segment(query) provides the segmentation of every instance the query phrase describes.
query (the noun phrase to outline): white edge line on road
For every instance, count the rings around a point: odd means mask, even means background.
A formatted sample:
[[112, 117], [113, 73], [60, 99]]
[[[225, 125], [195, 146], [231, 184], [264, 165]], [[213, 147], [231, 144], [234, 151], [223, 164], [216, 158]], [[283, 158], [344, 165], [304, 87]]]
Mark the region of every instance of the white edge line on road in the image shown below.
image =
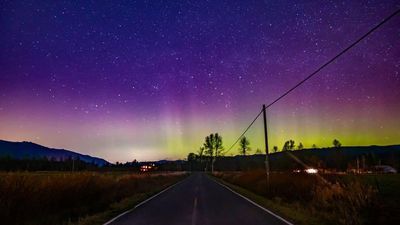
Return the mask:
[[210, 179], [212, 180], [218, 184], [222, 186], [239, 196], [246, 200], [257, 207], [270, 214], [279, 219], [285, 223], [289, 225], [294, 225], [294, 224], [286, 220], [278, 215], [267, 209], [258, 204], [246, 197], [233, 190], [227, 186], [221, 183], [215, 179]]
[[135, 209], [149, 201], [166, 191], [181, 183], [189, 177], [190, 175], [189, 176], [178, 182], [168, 187], [154, 195], [150, 197], [145, 200], [134, 206], [135, 207], [124, 212], [113, 218], [107, 222], [102, 225], [108, 225], [110, 224], [119, 218], [123, 216], [128, 213], [132, 212]]

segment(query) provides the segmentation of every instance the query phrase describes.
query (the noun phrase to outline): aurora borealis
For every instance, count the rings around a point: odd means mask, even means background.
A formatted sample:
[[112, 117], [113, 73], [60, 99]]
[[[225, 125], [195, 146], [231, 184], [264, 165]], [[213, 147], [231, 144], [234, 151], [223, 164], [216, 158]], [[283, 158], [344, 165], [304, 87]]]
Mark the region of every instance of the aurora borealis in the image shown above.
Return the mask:
[[[263, 103], [269, 103], [386, 17], [400, 7], [399, 1], [308, 1], [304, 4], [297, 1], [189, 1], [2, 1], [0, 27], [0, 139], [16, 141], [30, 141], [51, 147], [69, 149], [115, 161], [170, 159], [184, 158], [189, 152], [195, 152], [201, 145], [205, 136], [212, 132], [219, 132], [223, 137], [225, 149], [229, 147], [260, 110]], [[345, 145], [387, 145], [400, 143], [400, 16], [397, 16], [298, 89], [268, 110], [270, 147], [277, 145], [280, 149], [285, 140], [292, 139], [309, 147], [313, 144], [320, 146], [330, 146], [333, 139], [337, 138]], [[260, 119], [246, 136], [250, 139], [252, 149], [264, 148], [262, 124]], [[229, 154], [237, 154], [236, 147]]]

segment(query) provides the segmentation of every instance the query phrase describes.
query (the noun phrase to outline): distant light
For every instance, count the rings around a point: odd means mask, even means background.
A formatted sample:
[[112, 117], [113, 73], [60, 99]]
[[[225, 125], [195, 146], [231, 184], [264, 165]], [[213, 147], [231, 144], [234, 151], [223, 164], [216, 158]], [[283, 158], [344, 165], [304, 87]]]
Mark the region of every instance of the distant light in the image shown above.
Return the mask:
[[151, 171], [149, 170], [153, 169], [154, 165], [153, 167], [154, 164], [150, 164], [152, 165], [143, 165], [140, 167], [140, 171], [144, 172]]
[[314, 174], [318, 173], [318, 170], [313, 168], [309, 168], [304, 171], [309, 174]]

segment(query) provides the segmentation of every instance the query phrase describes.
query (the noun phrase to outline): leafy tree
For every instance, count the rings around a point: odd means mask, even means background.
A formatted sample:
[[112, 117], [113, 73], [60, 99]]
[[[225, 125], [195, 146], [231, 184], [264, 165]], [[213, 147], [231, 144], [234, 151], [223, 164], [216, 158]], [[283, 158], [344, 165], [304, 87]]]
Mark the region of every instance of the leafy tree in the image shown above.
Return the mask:
[[214, 170], [214, 165], [216, 158], [220, 156], [222, 153], [223, 148], [222, 143], [223, 145], [222, 138], [218, 133], [213, 134], [212, 132], [209, 136], [206, 136], [204, 146], [206, 155], [207, 155], [211, 157], [211, 167], [212, 173]]
[[190, 165], [190, 170], [193, 170], [197, 160], [197, 155], [194, 153], [189, 153], [187, 159]]
[[197, 150], [198, 156], [198, 158], [200, 162], [201, 167], [203, 164], [203, 156], [205, 148], [204, 147], [200, 147], [198, 151]]
[[304, 147], [302, 143], [300, 142], [297, 148], [298, 150], [302, 150]]
[[203, 147], [199, 147], [199, 150], [197, 152], [198, 157], [200, 161], [201, 164], [203, 161], [203, 157], [205, 148]]
[[215, 156], [218, 157], [222, 155], [223, 147], [223, 145], [222, 136], [221, 136], [217, 133], [214, 134], [215, 142], [214, 140], [215, 147], [214, 145], [215, 149]]
[[289, 141], [286, 141], [283, 146], [282, 151], [286, 151], [290, 150], [289, 145], [290, 145]]
[[294, 150], [295, 146], [295, 141], [291, 140], [287, 140], [289, 141], [286, 141], [282, 149], [282, 151]]
[[200, 147], [198, 151], [198, 154], [200, 158], [201, 160], [204, 152], [205, 147], [204, 149], [204, 147]]
[[341, 144], [339, 140], [335, 139], [333, 141], [333, 146], [336, 148], [340, 148], [342, 144]]
[[205, 151], [206, 155], [207, 155], [212, 157], [214, 153], [215, 140], [214, 135], [215, 134], [211, 134], [208, 136], [206, 136], [204, 144]]
[[255, 154], [262, 154], [262, 153], [261, 149], [257, 148]]
[[277, 146], [273, 146], [273, 152], [276, 153], [278, 151], [278, 147]]
[[218, 133], [215, 133], [214, 136], [214, 143], [215, 155], [212, 160], [212, 172], [214, 172], [214, 165], [216, 160], [222, 153], [223, 148], [222, 143], [223, 145], [222, 138]]
[[240, 143], [240, 149], [239, 149], [241, 154], [245, 156], [248, 151], [250, 150], [249, 147], [250, 143], [248, 139], [244, 136], [241, 139], [239, 145]]
[[317, 149], [317, 145], [315, 144], [313, 144], [312, 147], [313, 149]]
[[[214, 136], [213, 134], [209, 134], [211, 135], [205, 137], [204, 148], [205, 151], [204, 152], [205, 155], [211, 157], [213, 156], [214, 148]], [[206, 167], [208, 171], [208, 163], [209, 163], [207, 159]]]
[[295, 148], [295, 141], [291, 140], [289, 140], [289, 148], [290, 150], [294, 150]]
[[197, 155], [194, 153], [189, 153], [187, 159], [189, 161], [195, 161], [197, 159]]

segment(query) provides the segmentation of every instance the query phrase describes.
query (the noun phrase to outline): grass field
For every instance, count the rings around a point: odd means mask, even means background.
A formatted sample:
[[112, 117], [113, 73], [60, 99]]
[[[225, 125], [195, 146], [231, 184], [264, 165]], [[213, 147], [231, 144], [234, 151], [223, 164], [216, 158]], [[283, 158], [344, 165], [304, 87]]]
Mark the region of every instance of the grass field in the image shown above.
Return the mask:
[[153, 194], [182, 179], [187, 175], [184, 173], [165, 173], [143, 174], [121, 173], [104, 173], [84, 172], [80, 173], [54, 172], [14, 172], [10, 173], [0, 173], [0, 223], [11, 225], [15, 224], [22, 225], [39, 225], [76, 224], [82, 225], [91, 224], [101, 224]]
[[224, 172], [216, 173], [213, 175], [232, 188], [262, 205], [291, 220], [296, 224], [347, 224], [399, 224], [400, 218], [399, 204], [400, 200], [399, 189], [400, 191], [400, 175], [329, 175], [319, 176], [303, 174], [279, 173], [271, 174], [270, 186], [267, 192], [265, 172], [261, 171], [250, 171], [248, 172]]

